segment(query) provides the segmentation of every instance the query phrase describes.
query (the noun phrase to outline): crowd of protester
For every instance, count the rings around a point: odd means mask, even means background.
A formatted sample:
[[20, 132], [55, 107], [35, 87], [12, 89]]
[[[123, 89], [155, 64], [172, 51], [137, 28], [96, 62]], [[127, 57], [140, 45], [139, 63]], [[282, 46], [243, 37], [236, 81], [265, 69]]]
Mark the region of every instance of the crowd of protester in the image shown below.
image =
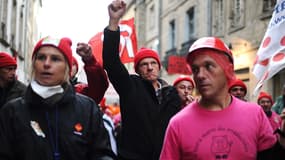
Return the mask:
[[[186, 59], [192, 71], [192, 75], [177, 75], [172, 85], [159, 76], [162, 66], [159, 55], [156, 51], [145, 47], [139, 49], [134, 58], [134, 69], [136, 73], [130, 74], [125, 66], [121, 61], [119, 53], [120, 35], [119, 22], [126, 10], [126, 3], [121, 0], [115, 0], [108, 6], [109, 22], [104, 31], [103, 49], [102, 53], [103, 65], [98, 63], [94, 55], [98, 53], [90, 47], [88, 43], [81, 42], [77, 44], [76, 52], [84, 64], [83, 68], [86, 74], [87, 83], [78, 82], [77, 75], [79, 69], [78, 60], [72, 52], [72, 39], [65, 37], [56, 38], [48, 36], [39, 40], [34, 47], [32, 54], [32, 65], [31, 82], [26, 85], [19, 81], [16, 76], [17, 62], [9, 53], [0, 51], [0, 159], [7, 160], [111, 160], [170, 160], [193, 159], [206, 160], [227, 159], [260, 160], [285, 159], [285, 140], [284, 123], [285, 113], [284, 109], [285, 85], [281, 96], [277, 98], [275, 102], [269, 92], [261, 91], [258, 96], [256, 103], [250, 102], [245, 98], [247, 93], [247, 86], [242, 80], [237, 78], [234, 72], [234, 58], [231, 51], [223, 41], [216, 37], [202, 37], [195, 41], [189, 49]], [[108, 87], [111, 82], [119, 97], [119, 101], [108, 105], [104, 96]]]

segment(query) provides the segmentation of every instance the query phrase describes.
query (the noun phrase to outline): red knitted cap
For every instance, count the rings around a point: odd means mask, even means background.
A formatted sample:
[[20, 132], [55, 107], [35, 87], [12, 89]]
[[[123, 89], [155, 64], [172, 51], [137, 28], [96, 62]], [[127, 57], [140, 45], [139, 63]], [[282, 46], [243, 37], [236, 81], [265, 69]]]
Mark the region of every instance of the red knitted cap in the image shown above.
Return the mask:
[[230, 84], [229, 89], [230, 90], [235, 86], [239, 86], [245, 89], [245, 95], [247, 92], [247, 88], [245, 84], [242, 80], [238, 79], [235, 80]]
[[5, 52], [0, 52], [0, 67], [13, 66], [17, 66], [17, 62], [16, 61], [12, 56]]
[[48, 37], [43, 38], [39, 41], [38, 42], [34, 48], [32, 58], [33, 58], [39, 49], [44, 46], [51, 46], [56, 48], [60, 50], [61, 53], [63, 53], [67, 60], [69, 66], [70, 72], [71, 74], [72, 66], [72, 48], [71, 50], [72, 43], [71, 39], [67, 38], [63, 38], [59, 39], [48, 36]]
[[159, 68], [161, 67], [161, 63], [159, 59], [158, 53], [155, 51], [151, 49], [145, 48], [141, 48], [137, 53], [134, 58], [134, 66], [136, 73], [137, 71], [138, 65], [141, 60], [145, 58], [153, 58], [158, 62], [159, 66]]
[[270, 99], [272, 106], [273, 104], [274, 103], [272, 98], [268, 93], [264, 92], [260, 92], [260, 93], [257, 100], [258, 101], [262, 98], [266, 98]]
[[186, 76], [182, 75], [177, 78], [175, 80], [173, 84], [173, 86], [177, 85], [178, 83], [185, 80], [185, 81], [189, 81], [192, 85], [194, 87], [195, 86], [194, 82], [190, 76]]

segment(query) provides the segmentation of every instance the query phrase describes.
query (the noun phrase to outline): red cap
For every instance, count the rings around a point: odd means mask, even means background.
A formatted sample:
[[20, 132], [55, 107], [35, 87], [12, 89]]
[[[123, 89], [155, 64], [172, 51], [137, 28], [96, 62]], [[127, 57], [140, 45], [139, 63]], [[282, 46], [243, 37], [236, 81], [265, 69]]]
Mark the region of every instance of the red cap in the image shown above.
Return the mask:
[[99, 105], [103, 111], [104, 110], [109, 107], [106, 105], [106, 99], [107, 98], [103, 97], [99, 104]]
[[158, 62], [159, 66], [159, 68], [161, 67], [161, 63], [159, 59], [158, 53], [155, 51], [151, 49], [145, 48], [141, 48], [137, 53], [134, 58], [134, 66], [136, 73], [137, 71], [138, 65], [141, 60], [145, 58], [153, 58]]
[[230, 90], [235, 86], [239, 86], [245, 89], [245, 95], [247, 92], [247, 88], [245, 84], [242, 80], [238, 79], [236, 79], [233, 81], [232, 82], [229, 87], [229, 91]]
[[262, 98], [266, 98], [270, 99], [271, 103], [272, 106], [273, 104], [274, 103], [272, 98], [268, 93], [264, 92], [260, 92], [260, 93], [257, 100], [258, 101]]
[[13, 66], [17, 66], [16, 60], [10, 55], [8, 53], [4, 52], [0, 52], [0, 67]]
[[194, 42], [193, 44], [189, 49], [189, 51], [187, 57], [187, 62], [189, 62], [190, 54], [197, 50], [207, 48], [216, 50], [224, 52], [230, 59], [230, 61], [233, 65], [233, 56], [231, 51], [224, 42], [220, 39], [216, 37], [202, 37]]
[[180, 76], [177, 78], [175, 80], [173, 84], [173, 86], [177, 85], [178, 83], [185, 80], [185, 81], [189, 81], [193, 86], [194, 87], [195, 86], [194, 82], [190, 76], [180, 75], [182, 76]]
[[48, 37], [43, 38], [39, 41], [38, 42], [34, 48], [32, 58], [33, 58], [39, 49], [44, 46], [51, 46], [56, 48], [60, 50], [61, 54], [62, 52], [66, 58], [70, 69], [70, 73], [71, 73], [72, 67], [72, 48], [71, 50], [72, 43], [71, 39], [67, 38], [63, 38], [59, 39], [48, 36]]

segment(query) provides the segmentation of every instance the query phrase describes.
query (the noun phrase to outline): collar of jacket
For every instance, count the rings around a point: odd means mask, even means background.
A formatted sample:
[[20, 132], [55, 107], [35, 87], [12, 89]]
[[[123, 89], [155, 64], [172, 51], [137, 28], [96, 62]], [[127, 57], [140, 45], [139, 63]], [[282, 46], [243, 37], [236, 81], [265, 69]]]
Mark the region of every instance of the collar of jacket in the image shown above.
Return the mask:
[[72, 86], [68, 84], [63, 84], [64, 92], [60, 94], [56, 94], [56, 95], [49, 97], [51, 98], [44, 99], [35, 93], [32, 89], [30, 85], [28, 87], [25, 95], [24, 98], [27, 104], [32, 107], [39, 107], [48, 108], [52, 108], [56, 106], [55, 104], [57, 104], [61, 106], [66, 106], [60, 104], [65, 104], [69, 103], [74, 100], [75, 96], [75, 92]]

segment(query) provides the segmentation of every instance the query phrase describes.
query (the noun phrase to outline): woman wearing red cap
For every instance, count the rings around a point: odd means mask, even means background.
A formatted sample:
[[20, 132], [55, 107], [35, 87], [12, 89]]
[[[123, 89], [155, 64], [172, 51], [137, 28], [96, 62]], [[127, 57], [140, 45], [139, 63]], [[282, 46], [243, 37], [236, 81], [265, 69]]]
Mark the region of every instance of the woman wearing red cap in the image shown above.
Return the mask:
[[0, 107], [1, 109], [3, 105], [10, 100], [24, 95], [26, 88], [25, 84], [16, 79], [16, 72], [17, 64], [15, 59], [7, 53], [3, 52], [0, 52]]
[[230, 84], [229, 89], [230, 94], [231, 94], [236, 97], [242, 100], [246, 101], [245, 97], [247, 92], [247, 88], [245, 84], [242, 80], [238, 79], [236, 79]]
[[7, 160], [59, 160], [63, 159], [70, 160], [98, 160], [113, 159], [114, 155], [111, 149], [108, 134], [103, 124], [102, 118], [102, 114], [96, 104], [92, 99], [80, 94], [76, 94], [73, 87], [70, 83], [70, 77], [72, 62], [71, 40], [68, 38], [63, 38], [59, 39], [50, 37], [47, 37], [40, 40], [35, 46], [32, 57], [32, 79], [30, 84], [27, 89], [25, 96], [9, 102], [4, 106], [0, 112], [0, 159]]
[[193, 101], [194, 99], [194, 97], [192, 95], [193, 91], [195, 86], [194, 87], [194, 82], [190, 76], [187, 76], [181, 75], [174, 81], [173, 85], [177, 90], [182, 102], [181, 108], [183, 108]]

